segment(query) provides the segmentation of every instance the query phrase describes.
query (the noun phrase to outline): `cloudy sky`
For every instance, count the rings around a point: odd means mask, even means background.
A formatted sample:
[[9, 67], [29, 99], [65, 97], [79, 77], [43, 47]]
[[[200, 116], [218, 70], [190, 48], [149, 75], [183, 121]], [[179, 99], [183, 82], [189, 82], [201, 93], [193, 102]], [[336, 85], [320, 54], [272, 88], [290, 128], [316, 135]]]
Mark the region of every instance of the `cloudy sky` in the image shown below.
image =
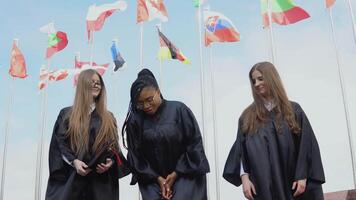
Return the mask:
[[[8, 117], [9, 94], [13, 94], [14, 100], [12, 106], [5, 181], [5, 199], [14, 199], [29, 200], [34, 198], [37, 147], [40, 134], [42, 97], [37, 88], [39, 67], [47, 62], [44, 59], [47, 37], [38, 31], [39, 27], [53, 21], [57, 29], [67, 33], [69, 41], [67, 48], [54, 56], [50, 63], [52, 69], [73, 68], [75, 52], [80, 51], [82, 61], [89, 60], [90, 49], [87, 42], [85, 18], [89, 5], [113, 2], [88, 0], [74, 3], [70, 1], [30, 0], [14, 1], [4, 0], [0, 9], [3, 17], [0, 18], [0, 83], [2, 87], [2, 94], [0, 100], [0, 134], [1, 160], [3, 160], [3, 153], [5, 126]], [[320, 146], [327, 181], [324, 185], [324, 191], [328, 192], [353, 188], [352, 169], [347, 128], [334, 46], [332, 40], [329, 16], [323, 0], [313, 1], [297, 0], [297, 4], [309, 12], [311, 18], [296, 24], [285, 27], [273, 25], [276, 54], [275, 63], [279, 71], [290, 99], [297, 101], [301, 105], [311, 121]], [[206, 151], [211, 167], [211, 172], [208, 176], [210, 199], [216, 199], [216, 188], [220, 188], [220, 199], [243, 199], [241, 188], [237, 188], [220, 178], [228, 152], [236, 137], [237, 121], [244, 108], [250, 104], [252, 99], [248, 78], [248, 72], [252, 65], [261, 61], [270, 60], [270, 46], [267, 30], [263, 30], [260, 14], [259, 1], [227, 0], [209, 0], [210, 9], [222, 13], [232, 20], [242, 36], [239, 43], [223, 44], [215, 44], [210, 48], [203, 48], [205, 116], [204, 138]], [[162, 25], [163, 32], [191, 61], [192, 65], [184, 65], [175, 60], [162, 62], [162, 74], [156, 56], [158, 48], [158, 39], [155, 27], [157, 22], [144, 23], [143, 65], [152, 70], [161, 81], [161, 89], [165, 98], [183, 101], [191, 108], [202, 126], [199, 43], [197, 13], [190, 0], [182, 1], [165, 0], [170, 20]], [[94, 35], [94, 62], [101, 63], [111, 62], [110, 46], [112, 39], [119, 38], [118, 46], [127, 62], [126, 68], [114, 75], [109, 71], [103, 76], [107, 86], [109, 107], [121, 125], [126, 114], [129, 98], [129, 88], [140, 68], [140, 26], [135, 23], [136, 1], [130, 0], [126, 11], [114, 13], [106, 22], [103, 29]], [[337, 1], [333, 11], [337, 44], [343, 76], [351, 127], [355, 136], [356, 127], [356, 44], [353, 38], [351, 22], [346, 1]], [[48, 145], [52, 132], [53, 125], [60, 109], [72, 104], [74, 91], [71, 78], [64, 81], [51, 84], [48, 89], [48, 95], [42, 178], [42, 193], [45, 192], [48, 175]], [[13, 38], [19, 38], [19, 46], [25, 56], [29, 77], [23, 80], [16, 79], [13, 83], [8, 74], [10, 52]], [[138, 192], [136, 186], [128, 186], [129, 176], [120, 182], [121, 199], [138, 199]], [[212, 94], [216, 98], [216, 139], [214, 139]], [[215, 81], [212, 86], [211, 71]], [[352, 141], [356, 144], [356, 135]], [[12, 83], [14, 88], [9, 91]]]

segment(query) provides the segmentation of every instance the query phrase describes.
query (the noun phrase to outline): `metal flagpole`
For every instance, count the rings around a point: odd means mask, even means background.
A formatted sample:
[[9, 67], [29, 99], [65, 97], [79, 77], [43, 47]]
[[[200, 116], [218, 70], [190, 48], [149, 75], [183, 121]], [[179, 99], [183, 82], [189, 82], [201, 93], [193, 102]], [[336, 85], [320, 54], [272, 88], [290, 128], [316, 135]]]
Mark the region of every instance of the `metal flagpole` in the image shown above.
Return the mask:
[[94, 66], [93, 65], [93, 57], [94, 51], [93, 53], [94, 49], [94, 32], [92, 31], [90, 31], [91, 38], [90, 41], [90, 67]]
[[[207, 133], [205, 125], [205, 86], [204, 82], [205, 82], [204, 74], [203, 57], [202, 36], [202, 32], [201, 15], [201, 6], [199, 6], [198, 9], [197, 13], [198, 15], [198, 25], [199, 43], [200, 63], [200, 76], [201, 96], [201, 106], [202, 120], [202, 124], [201, 128], [202, 132], [202, 137], [205, 150], [206, 149], [208, 149], [207, 134]], [[209, 177], [207, 177], [207, 186], [209, 189]]]
[[273, 31], [272, 18], [272, 9], [271, 0], [267, 0], [268, 14], [269, 28], [268, 26], [269, 32], [269, 36], [271, 48], [271, 59], [272, 63], [276, 64], [275, 63], [275, 58], [274, 37]]
[[[14, 99], [14, 88], [15, 80], [13, 76], [9, 87], [9, 91], [10, 95], [9, 96], [9, 100], [7, 108], [7, 115], [5, 129], [5, 136], [3, 152], [2, 172], [1, 179], [0, 199], [0, 200], [4, 200], [4, 192], [5, 180], [7, 155], [7, 150], [8, 138], [10, 133], [11, 123], [11, 110]], [[18, 39], [14, 39], [14, 43], [18, 46]]]
[[333, 19], [332, 12], [331, 8], [329, 8], [329, 14], [331, 25], [333, 44], [334, 42], [334, 48], [336, 56], [337, 65], [340, 84], [342, 94], [344, 109], [346, 120], [348, 135], [350, 152], [352, 164], [353, 180], [354, 184], [354, 188], [356, 188], [356, 170], [355, 165], [356, 167], [355, 160], [353, 138], [352, 133], [351, 126], [348, 109], [347, 96], [344, 84], [343, 74], [342, 69], [340, 65], [339, 51], [338, 50], [336, 39], [336, 35], [335, 35]]
[[[41, 200], [42, 179], [43, 159], [44, 140], [44, 136], [46, 131], [47, 125], [47, 96], [48, 93], [47, 90], [49, 86], [48, 80], [48, 76], [45, 81], [46, 87], [43, 89], [42, 94], [41, 116], [41, 122], [40, 133], [38, 143], [37, 157], [36, 166], [35, 190], [35, 200]], [[50, 65], [50, 59], [48, 59], [47, 62], [47, 66], [46, 68], [49, 73]]]
[[211, 90], [212, 94], [211, 96], [212, 100], [213, 112], [213, 126], [214, 146], [214, 152], [215, 162], [215, 166], [216, 174], [215, 172], [216, 190], [216, 199], [219, 200], [220, 200], [220, 182], [219, 184], [220, 176], [219, 164], [218, 145], [217, 128], [216, 119], [216, 105], [215, 86], [215, 81], [213, 65], [212, 54], [212, 47], [210, 44], [209, 51], [210, 70], [211, 86]]
[[142, 70], [143, 68], [143, 22], [141, 22], [140, 31], [140, 66]]
[[354, 41], [356, 42], [356, 25], [354, 16], [352, 7], [351, 0], [347, 0], [349, 11], [351, 19], [353, 32]]
[[[159, 59], [159, 65], [160, 71], [159, 84], [162, 91], [163, 85], [163, 80], [162, 82], [163, 76], [162, 63], [162, 59]], [[162, 24], [161, 21], [158, 25], [157, 23], [157, 27], [161, 32], [162, 30]], [[160, 47], [160, 44], [159, 45]]]
[[199, 44], [200, 62], [200, 77], [201, 95], [201, 102], [202, 120], [202, 135], [205, 148], [207, 148], [206, 135], [205, 128], [205, 97], [204, 99], [205, 91], [205, 86], [204, 81], [205, 83], [204, 75], [203, 56], [202, 43], [202, 39], [201, 20], [201, 6], [199, 6], [198, 9], [198, 24]]

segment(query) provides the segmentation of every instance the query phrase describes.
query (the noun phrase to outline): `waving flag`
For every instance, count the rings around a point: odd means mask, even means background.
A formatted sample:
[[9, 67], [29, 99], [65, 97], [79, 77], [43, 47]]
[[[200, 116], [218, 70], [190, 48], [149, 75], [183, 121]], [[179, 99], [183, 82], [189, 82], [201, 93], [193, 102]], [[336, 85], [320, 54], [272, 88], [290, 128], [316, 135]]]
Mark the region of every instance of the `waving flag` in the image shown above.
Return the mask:
[[235, 42], [240, 40], [240, 35], [237, 30], [229, 19], [222, 14], [217, 12], [208, 11], [204, 11], [205, 33], [205, 46], [209, 46], [211, 42]]
[[272, 20], [271, 21], [280, 25], [287, 25], [295, 23], [310, 17], [308, 13], [306, 11], [299, 7], [294, 5], [293, 1], [291, 0], [261, 0], [261, 7], [264, 27], [268, 27], [269, 25], [268, 8], [268, 1], [270, 1], [271, 12], [271, 16]]
[[138, 0], [137, 3], [137, 23], [143, 22], [146, 21], [150, 21], [154, 19], [158, 19], [163, 22], [168, 21], [168, 15], [167, 11], [163, 2], [163, 0]]
[[326, 7], [329, 8], [333, 6], [335, 2], [335, 0], [326, 0]]
[[201, 6], [205, 1], [203, 0], [193, 0], [193, 6], [197, 8]]
[[26, 65], [24, 57], [22, 53], [18, 47], [17, 46], [15, 42], [14, 41], [13, 46], [11, 52], [11, 56], [9, 74], [13, 77], [22, 78], [22, 79], [27, 77]]
[[78, 85], [77, 84], [78, 77], [81, 71], [88, 69], [93, 69], [97, 71], [102, 77], [108, 68], [109, 64], [109, 63], [104, 64], [100, 65], [99, 65], [94, 62], [93, 61], [92, 66], [90, 66], [90, 62], [82, 61], [78, 61], [76, 57], [75, 59], [75, 63], [74, 80], [74, 85]]
[[158, 29], [160, 44], [160, 48], [158, 53], [158, 57], [160, 60], [167, 59], [176, 59], [184, 63], [185, 64], [190, 64], [190, 62], [183, 54], [179, 49], [175, 47], [175, 45], [171, 43], [165, 35]]
[[56, 31], [53, 23], [50, 23], [40, 28], [40, 30], [43, 34], [44, 33], [48, 34], [48, 46], [46, 52], [46, 59], [50, 58], [52, 55], [62, 50], [67, 46], [68, 43], [67, 34], [61, 31]]
[[98, 6], [94, 5], [96, 4], [90, 6], [88, 10], [87, 17], [86, 16], [87, 25], [88, 39], [90, 40], [91, 38], [90, 33], [94, 31], [100, 31], [103, 26], [106, 18], [112, 15], [112, 13], [116, 11], [116, 10], [125, 11], [127, 7], [127, 3], [124, 1], [117, 1], [117, 2], [109, 4], [105, 4]]
[[111, 51], [113, 60], [115, 65], [114, 66], [113, 72], [114, 71], [115, 73], [118, 69], [122, 68], [125, 63], [125, 61], [121, 55], [121, 54], [118, 49], [115, 42], [113, 40], [113, 43], [111, 47]]
[[[45, 88], [46, 86], [46, 81], [57, 81], [64, 80], [70, 73], [71, 75], [71, 70], [67, 69], [62, 69], [49, 71], [45, 68], [41, 68], [40, 71], [39, 81], [38, 88], [41, 90]], [[72, 73], [74, 72], [72, 69]]]

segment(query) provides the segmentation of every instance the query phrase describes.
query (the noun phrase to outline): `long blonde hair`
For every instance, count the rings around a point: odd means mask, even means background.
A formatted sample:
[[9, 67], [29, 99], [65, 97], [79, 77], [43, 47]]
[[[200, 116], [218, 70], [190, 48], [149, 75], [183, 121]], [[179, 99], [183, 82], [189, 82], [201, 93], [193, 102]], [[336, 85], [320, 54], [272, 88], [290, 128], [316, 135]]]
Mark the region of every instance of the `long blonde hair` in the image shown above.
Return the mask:
[[92, 69], [88, 69], [81, 72], [78, 78], [78, 82], [73, 106], [69, 116], [69, 127], [67, 132], [67, 136], [69, 139], [71, 148], [80, 159], [89, 149], [89, 134], [90, 112], [90, 106], [93, 101], [92, 91], [92, 78], [96, 73], [100, 79], [101, 87], [101, 91], [94, 101], [96, 110], [101, 120], [101, 125], [95, 139], [94, 144], [91, 148], [96, 155], [98, 155], [106, 149], [109, 148], [118, 148], [118, 138], [116, 121], [111, 113], [107, 110], [106, 95], [106, 89], [102, 78], [98, 72]]
[[261, 62], [254, 65], [251, 69], [249, 73], [249, 77], [253, 95], [254, 101], [250, 106], [246, 108], [242, 115], [243, 122], [242, 126], [242, 130], [250, 134], [256, 133], [267, 120], [268, 112], [264, 105], [264, 102], [262, 98], [257, 92], [254, 86], [254, 83], [252, 79], [252, 73], [255, 71], [259, 71], [262, 75], [268, 91], [267, 91], [274, 101], [275, 105], [276, 119], [277, 128], [277, 132], [280, 133], [282, 125], [280, 121], [285, 120], [287, 123], [289, 128], [293, 133], [298, 134], [300, 131], [300, 127], [296, 121], [294, 112], [291, 104], [288, 98], [284, 88], [280, 77], [276, 69], [272, 63], [268, 62]]

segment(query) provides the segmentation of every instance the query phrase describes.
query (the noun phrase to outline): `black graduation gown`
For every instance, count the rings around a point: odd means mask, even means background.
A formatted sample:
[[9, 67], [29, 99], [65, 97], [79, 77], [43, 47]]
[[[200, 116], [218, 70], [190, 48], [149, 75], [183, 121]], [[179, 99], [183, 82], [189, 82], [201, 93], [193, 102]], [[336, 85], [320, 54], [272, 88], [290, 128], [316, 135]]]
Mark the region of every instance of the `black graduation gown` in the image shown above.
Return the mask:
[[[277, 135], [275, 120], [274, 121], [275, 113], [271, 111], [268, 122], [255, 134], [248, 134], [244, 133], [241, 128], [242, 119], [239, 120], [239, 124], [237, 138], [231, 149], [224, 168], [223, 177], [229, 182], [237, 186], [242, 184], [240, 177], [241, 161], [245, 172], [249, 173], [250, 178], [256, 189], [257, 196], [255, 196], [255, 200], [323, 200], [323, 193], [321, 184], [325, 182], [324, 173], [319, 148], [311, 126], [304, 112], [298, 103], [291, 102], [296, 116], [297, 121], [301, 129], [301, 133], [298, 135], [293, 134], [289, 129], [287, 123], [283, 121], [282, 128], [282, 132]], [[293, 198], [292, 183], [296, 180], [308, 179], [305, 193], [297, 198]]]
[[[83, 177], [76, 173], [76, 169], [64, 161], [62, 155], [70, 162], [77, 158], [68, 145], [69, 144], [65, 134], [68, 128], [68, 114], [71, 108], [68, 107], [61, 110], [56, 122], [54, 128], [49, 151], [49, 176], [46, 193], [46, 200], [119, 200], [119, 185], [118, 178], [117, 161], [115, 161], [112, 167], [107, 171], [102, 174], [97, 174], [95, 168], [98, 163], [106, 162], [106, 158], [114, 158], [113, 153], [106, 151], [99, 156], [95, 156], [89, 151], [81, 160], [87, 164], [92, 170], [88, 175]], [[91, 147], [98, 132], [101, 124], [100, 118], [95, 109], [91, 115], [89, 130], [89, 146]]]
[[164, 177], [176, 170], [178, 177], [172, 189], [174, 193], [173, 200], [185, 200], [189, 199], [200, 200], [207, 200], [207, 195], [206, 174], [210, 169], [203, 147], [201, 135], [197, 122], [192, 112], [187, 106], [180, 102], [163, 100], [162, 104], [154, 115], [150, 116], [143, 113], [137, 113], [132, 115], [127, 126], [127, 138], [129, 150], [128, 149], [127, 159], [132, 168], [133, 178], [132, 176], [131, 184], [139, 183], [140, 191], [144, 200], [161, 200], [160, 188], [157, 182], [158, 175]]

